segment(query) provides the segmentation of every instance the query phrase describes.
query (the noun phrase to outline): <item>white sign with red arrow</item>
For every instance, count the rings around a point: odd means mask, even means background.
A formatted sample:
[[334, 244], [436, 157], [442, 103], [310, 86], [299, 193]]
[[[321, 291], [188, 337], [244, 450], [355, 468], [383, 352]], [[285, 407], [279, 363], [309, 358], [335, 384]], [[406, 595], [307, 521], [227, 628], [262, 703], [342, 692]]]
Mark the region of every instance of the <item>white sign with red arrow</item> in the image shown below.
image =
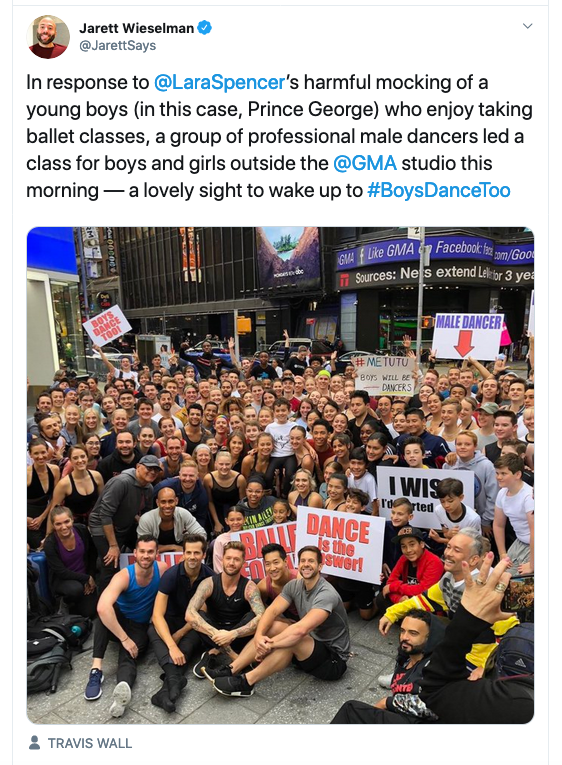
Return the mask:
[[435, 318], [434, 334], [432, 344], [437, 352], [437, 357], [443, 359], [462, 359], [472, 357], [481, 360], [493, 360], [497, 357], [500, 345], [504, 314], [437, 314]]

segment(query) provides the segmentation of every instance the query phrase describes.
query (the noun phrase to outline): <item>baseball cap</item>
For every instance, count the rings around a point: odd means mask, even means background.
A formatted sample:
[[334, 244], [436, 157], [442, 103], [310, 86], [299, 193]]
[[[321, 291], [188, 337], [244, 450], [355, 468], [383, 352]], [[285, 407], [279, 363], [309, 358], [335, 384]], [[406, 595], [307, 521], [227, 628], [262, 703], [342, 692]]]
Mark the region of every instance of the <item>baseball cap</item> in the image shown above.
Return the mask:
[[488, 414], [492, 415], [500, 409], [499, 405], [495, 403], [487, 403], [477, 408], [479, 409], [475, 410], [478, 411], [483, 411], [487, 413]]
[[392, 543], [398, 544], [405, 538], [415, 538], [420, 541], [424, 541], [424, 537], [422, 531], [418, 529], [408, 526], [401, 529], [398, 535], [392, 539]]
[[140, 464], [148, 468], [156, 468], [160, 470], [163, 470], [162, 466], [159, 460], [156, 456], [152, 455], [145, 455], [140, 459], [138, 464]]

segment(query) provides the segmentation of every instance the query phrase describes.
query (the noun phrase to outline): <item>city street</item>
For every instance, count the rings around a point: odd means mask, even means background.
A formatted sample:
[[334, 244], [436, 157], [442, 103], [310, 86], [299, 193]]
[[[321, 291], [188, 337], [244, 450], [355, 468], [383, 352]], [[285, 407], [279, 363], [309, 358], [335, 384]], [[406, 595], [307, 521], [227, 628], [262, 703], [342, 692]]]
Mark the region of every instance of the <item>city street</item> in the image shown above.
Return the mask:
[[[131, 703], [122, 718], [116, 719], [110, 716], [111, 695], [115, 684], [117, 646], [111, 643], [105, 658], [103, 696], [96, 702], [87, 702], [83, 696], [91, 661], [91, 650], [79, 655], [73, 660], [73, 671], [62, 671], [58, 692], [52, 695], [40, 693], [28, 696], [28, 718], [36, 724], [107, 724], [112, 725], [155, 724], [321, 724], [329, 722], [343, 703], [351, 698], [373, 704], [390, 693], [377, 685], [377, 676], [393, 671], [399, 631], [395, 626], [387, 637], [381, 636], [377, 628], [378, 617], [367, 623], [361, 620], [357, 612], [352, 612], [349, 619], [353, 655], [348, 663], [348, 669], [341, 679], [332, 683], [319, 681], [291, 667], [259, 684], [253, 697], [246, 699], [226, 698], [215, 692], [208, 681], [196, 679], [189, 668], [188, 684], [181, 697], [175, 713], [169, 714], [151, 704], [150, 698], [161, 686], [159, 667], [152, 652], [148, 653], [140, 665]], [[93, 643], [90, 636], [87, 647]]]

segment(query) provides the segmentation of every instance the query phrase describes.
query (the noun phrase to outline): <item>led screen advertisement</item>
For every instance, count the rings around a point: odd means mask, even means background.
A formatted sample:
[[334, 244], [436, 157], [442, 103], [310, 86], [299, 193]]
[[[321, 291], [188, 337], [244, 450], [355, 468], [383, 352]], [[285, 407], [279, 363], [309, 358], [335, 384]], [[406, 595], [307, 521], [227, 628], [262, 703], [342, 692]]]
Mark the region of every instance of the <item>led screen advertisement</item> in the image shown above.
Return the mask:
[[320, 256], [319, 229], [315, 227], [258, 227], [256, 231], [256, 245], [260, 284], [262, 289], [294, 287], [300, 291], [320, 287]]

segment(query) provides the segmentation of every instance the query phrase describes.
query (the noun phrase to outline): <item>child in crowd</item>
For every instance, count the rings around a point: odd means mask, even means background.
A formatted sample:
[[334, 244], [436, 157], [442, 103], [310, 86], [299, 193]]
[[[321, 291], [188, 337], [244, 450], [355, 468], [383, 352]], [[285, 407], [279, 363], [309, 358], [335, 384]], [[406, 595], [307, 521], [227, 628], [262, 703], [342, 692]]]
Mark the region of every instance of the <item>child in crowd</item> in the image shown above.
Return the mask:
[[[511, 567], [508, 572], [513, 575], [534, 573], [534, 506], [533, 489], [523, 482], [522, 477], [524, 466], [523, 460], [517, 454], [506, 454], [498, 459], [495, 463], [496, 476], [500, 489], [496, 498], [493, 531], [500, 558], [508, 556], [511, 562]], [[505, 531], [508, 518], [516, 535], [516, 539], [506, 552]]]
[[[365, 620], [371, 620], [375, 614], [373, 583], [339, 577], [330, 577], [331, 583], [340, 595], [347, 612], [351, 609], [353, 602], [357, 605], [361, 618]], [[370, 516], [370, 496], [365, 492], [359, 489], [349, 489], [343, 511], [351, 513]]]
[[281, 499], [277, 499], [272, 507], [273, 520], [273, 524], [283, 524], [289, 522], [291, 519], [291, 509], [288, 501]]
[[423, 534], [420, 530], [405, 526], [392, 541], [400, 548], [401, 555], [396, 565], [392, 570], [387, 582], [377, 596], [375, 604], [376, 612], [383, 612], [391, 605], [406, 600], [425, 591], [440, 580], [444, 572], [443, 564], [438, 557], [425, 548]]
[[227, 543], [231, 541], [231, 533], [242, 531], [245, 520], [245, 512], [243, 507], [237, 506], [229, 509], [225, 516], [226, 525], [229, 527], [229, 531], [219, 535], [215, 540], [213, 546], [213, 568], [216, 573], [222, 573], [223, 570], [222, 563], [224, 548]]
[[367, 458], [362, 447], [352, 449], [350, 456], [350, 471], [351, 475], [348, 478], [348, 485], [349, 489], [360, 489], [368, 494], [370, 500], [369, 507], [372, 515], [378, 516], [379, 512], [376, 483], [375, 479], [367, 470]]
[[325, 503], [328, 498], [327, 489], [328, 482], [330, 477], [336, 473], [344, 473], [343, 467], [336, 461], [332, 461], [325, 463], [323, 473], [323, 481], [320, 486], [318, 491], [322, 498]]
[[[516, 454], [521, 457], [525, 464], [526, 459], [527, 445], [524, 441], [520, 441], [517, 439], [508, 439], [503, 442], [501, 450], [501, 456], [508, 454]], [[524, 468], [522, 475], [522, 480], [531, 487], [534, 487], [534, 473], [531, 471]]]
[[390, 517], [385, 523], [385, 528], [383, 548], [383, 569], [382, 576], [387, 579], [391, 572], [395, 566], [401, 554], [399, 547], [393, 544], [392, 539], [403, 529], [409, 527], [413, 519], [413, 508], [411, 503], [406, 497], [401, 497], [394, 500], [391, 510]]
[[482, 526], [482, 533], [487, 536], [491, 536], [494, 516], [494, 505], [498, 489], [494, 468], [491, 462], [476, 448], [478, 441], [476, 434], [472, 431], [461, 431], [455, 441], [455, 453], [448, 454], [442, 469], [463, 470], [473, 471], [475, 477], [474, 508], [480, 517]]
[[428, 467], [423, 463], [425, 451], [424, 445], [422, 439], [418, 437], [412, 436], [404, 440], [403, 445], [403, 457], [409, 468], [415, 468], [428, 469]]
[[441, 545], [445, 545], [461, 528], [474, 527], [481, 535], [481, 523], [480, 516], [471, 508], [463, 503], [464, 495], [464, 488], [460, 479], [448, 478], [439, 482], [435, 490], [441, 502], [435, 509], [434, 514], [435, 518], [441, 525], [441, 533], [432, 528], [429, 532], [430, 539]]

